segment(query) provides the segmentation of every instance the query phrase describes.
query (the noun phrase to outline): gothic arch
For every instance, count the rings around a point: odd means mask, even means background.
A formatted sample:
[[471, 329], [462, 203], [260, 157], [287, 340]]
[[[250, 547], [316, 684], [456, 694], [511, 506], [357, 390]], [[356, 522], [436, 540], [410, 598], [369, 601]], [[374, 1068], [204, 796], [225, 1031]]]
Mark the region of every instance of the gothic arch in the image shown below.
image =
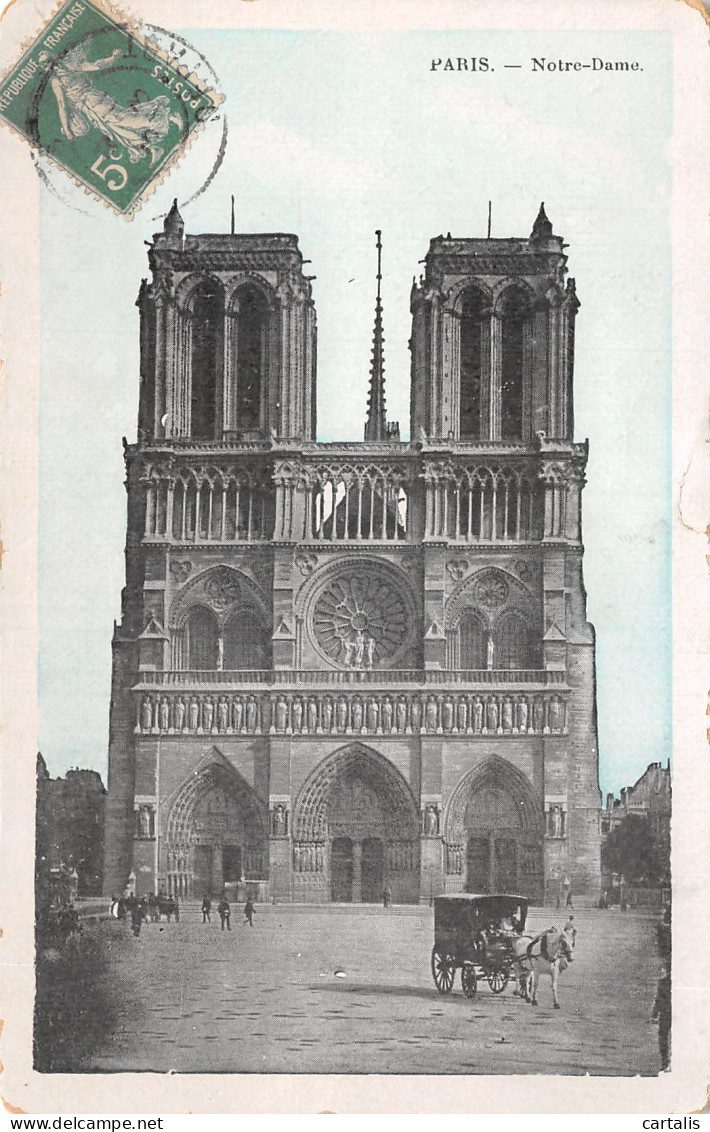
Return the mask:
[[468, 277], [461, 280], [450, 288], [446, 294], [444, 302], [444, 309], [459, 315], [465, 295], [470, 292], [476, 292], [480, 297], [482, 307], [486, 308], [491, 306], [492, 300], [492, 290], [481, 280]]
[[[195, 897], [206, 891], [219, 892], [227, 881], [263, 877], [267, 862], [268, 828], [266, 807], [243, 777], [215, 746], [166, 802], [165, 873], [169, 894], [183, 897]], [[227, 875], [236, 866], [239, 876]]]
[[493, 308], [497, 314], [501, 314], [508, 297], [513, 293], [519, 294], [528, 308], [532, 306], [535, 296], [533, 288], [522, 278], [514, 277], [507, 277], [496, 284], [492, 292]]
[[445, 606], [445, 622], [448, 628], [455, 628], [465, 610], [472, 608], [486, 611], [486, 616], [492, 625], [501, 614], [515, 611], [521, 613], [531, 627], [538, 624], [539, 618], [534, 598], [527, 587], [510, 573], [497, 567], [484, 566], [469, 575], [457, 585], [447, 600]]
[[271, 310], [276, 310], [277, 300], [274, 290], [265, 277], [256, 272], [244, 272], [230, 278], [225, 287], [226, 297], [226, 308], [228, 316], [232, 316], [235, 312], [235, 300], [238, 296], [239, 291], [248, 286], [259, 291]]
[[207, 283], [220, 291], [224, 302], [225, 294], [223, 283], [219, 276], [211, 273], [201, 272], [195, 272], [186, 276], [180, 281], [175, 289], [175, 301], [178, 308], [182, 313], [190, 313], [193, 308], [196, 290]]
[[207, 568], [192, 578], [179, 590], [170, 607], [167, 627], [174, 629], [181, 627], [192, 606], [199, 603], [213, 610], [220, 625], [224, 624], [229, 616], [235, 612], [250, 609], [256, 612], [261, 622], [267, 627], [271, 621], [270, 608], [263, 593], [245, 573], [230, 566], [220, 564]]
[[352, 771], [361, 772], [363, 777], [372, 784], [386, 806], [390, 817], [389, 837], [394, 840], [415, 841], [419, 832], [419, 820], [417, 803], [407, 782], [395, 766], [375, 750], [359, 742], [353, 742], [333, 753], [317, 766], [300, 790], [294, 808], [294, 837], [301, 841], [322, 841], [328, 837], [328, 801], [334, 784]]
[[443, 825], [447, 842], [454, 843], [464, 841], [467, 833], [465, 821], [467, 808], [472, 797], [489, 786], [502, 791], [515, 799], [520, 808], [520, 830], [522, 834], [534, 837], [542, 834], [542, 801], [536, 801], [532, 786], [528, 779], [508, 761], [497, 756], [491, 756], [463, 776], [453, 790], [445, 809]]

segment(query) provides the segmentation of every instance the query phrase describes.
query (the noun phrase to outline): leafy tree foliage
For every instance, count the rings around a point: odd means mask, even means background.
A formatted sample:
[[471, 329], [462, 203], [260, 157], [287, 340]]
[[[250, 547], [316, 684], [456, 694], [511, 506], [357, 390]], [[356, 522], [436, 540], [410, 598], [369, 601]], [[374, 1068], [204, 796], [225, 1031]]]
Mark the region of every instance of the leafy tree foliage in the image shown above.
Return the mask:
[[670, 863], [667, 849], [651, 828], [647, 819], [639, 815], [630, 814], [625, 817], [620, 824], [610, 831], [603, 850], [604, 865], [609, 871], [622, 874], [627, 883], [645, 883], [651, 885], [656, 885], [668, 879], [670, 872]]

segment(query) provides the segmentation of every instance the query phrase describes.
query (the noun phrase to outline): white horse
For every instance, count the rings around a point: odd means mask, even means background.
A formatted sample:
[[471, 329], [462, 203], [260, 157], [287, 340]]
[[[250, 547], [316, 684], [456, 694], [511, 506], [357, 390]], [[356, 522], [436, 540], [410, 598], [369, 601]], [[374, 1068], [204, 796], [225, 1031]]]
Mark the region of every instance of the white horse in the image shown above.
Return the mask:
[[558, 997], [558, 976], [573, 960], [572, 950], [573, 945], [567, 934], [551, 927], [536, 937], [524, 936], [516, 937], [513, 942], [515, 957], [514, 965], [518, 979], [519, 989], [514, 992], [534, 1006], [538, 1005], [537, 990], [540, 976], [545, 975], [551, 978], [554, 1009], [560, 1009]]

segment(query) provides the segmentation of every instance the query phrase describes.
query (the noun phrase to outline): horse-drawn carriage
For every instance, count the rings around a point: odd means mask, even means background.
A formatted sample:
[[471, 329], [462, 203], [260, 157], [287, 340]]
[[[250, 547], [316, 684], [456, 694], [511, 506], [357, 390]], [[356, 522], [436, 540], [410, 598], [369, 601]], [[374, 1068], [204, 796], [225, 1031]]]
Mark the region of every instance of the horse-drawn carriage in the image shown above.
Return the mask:
[[493, 894], [489, 895], [462, 893], [435, 897], [435, 940], [431, 958], [431, 966], [434, 982], [440, 993], [449, 993], [453, 988], [456, 970], [461, 967], [462, 990], [470, 998], [476, 994], [479, 978], [486, 978], [493, 993], [500, 994], [507, 986], [515, 959], [514, 940], [524, 932], [529, 900], [521, 896], [508, 894]]

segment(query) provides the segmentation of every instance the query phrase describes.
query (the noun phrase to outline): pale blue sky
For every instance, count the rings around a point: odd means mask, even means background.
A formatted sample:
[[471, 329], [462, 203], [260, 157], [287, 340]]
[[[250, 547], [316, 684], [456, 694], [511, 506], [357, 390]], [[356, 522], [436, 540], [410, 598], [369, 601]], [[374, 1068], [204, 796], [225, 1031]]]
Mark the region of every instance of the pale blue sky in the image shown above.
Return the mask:
[[[493, 236], [526, 236], [542, 199], [557, 233], [564, 235], [582, 306], [577, 322], [576, 436], [590, 439], [589, 481], [583, 496], [589, 617], [596, 627], [602, 789], [616, 789], [635, 780], [650, 761], [667, 759], [670, 749], [670, 603], [668, 553], [670, 533], [670, 335], [669, 150], [672, 120], [669, 38], [663, 33], [367, 32], [187, 32], [182, 33], [211, 61], [227, 99], [229, 138], [225, 163], [207, 192], [182, 210], [188, 232], [228, 231], [230, 192], [237, 198], [237, 231], [295, 231], [312, 274], [318, 317], [318, 439], [362, 439], [374, 298], [374, 228], [384, 231], [383, 286], [388, 413], [408, 434], [410, 285], [433, 235], [485, 235], [488, 199], [493, 201]], [[214, 159], [222, 123], [212, 123], [199, 146], [130, 224], [111, 215], [53, 173], [41, 201], [42, 254], [41, 557], [40, 745], [53, 775], [79, 764], [106, 772], [111, 627], [120, 610], [125, 520], [121, 435], [135, 439], [138, 387], [138, 284], [147, 271], [145, 246], [174, 193], [187, 200], [204, 179]], [[528, 60], [538, 57], [638, 59], [644, 70], [634, 73], [531, 74]], [[431, 57], [487, 55], [496, 70], [487, 74], [430, 72]]]

